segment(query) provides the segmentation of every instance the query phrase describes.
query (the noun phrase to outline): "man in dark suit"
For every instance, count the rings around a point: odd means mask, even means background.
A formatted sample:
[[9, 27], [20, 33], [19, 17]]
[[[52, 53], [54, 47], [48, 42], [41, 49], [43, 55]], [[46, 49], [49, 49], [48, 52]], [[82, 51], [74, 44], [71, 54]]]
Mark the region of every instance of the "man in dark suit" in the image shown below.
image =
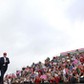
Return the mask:
[[7, 71], [8, 65], [10, 62], [8, 56], [7, 58], [7, 53], [5, 51], [3, 54], [3, 57], [0, 58], [0, 69], [1, 73], [0, 80], [0, 84], [3, 84], [3, 80], [5, 72]]

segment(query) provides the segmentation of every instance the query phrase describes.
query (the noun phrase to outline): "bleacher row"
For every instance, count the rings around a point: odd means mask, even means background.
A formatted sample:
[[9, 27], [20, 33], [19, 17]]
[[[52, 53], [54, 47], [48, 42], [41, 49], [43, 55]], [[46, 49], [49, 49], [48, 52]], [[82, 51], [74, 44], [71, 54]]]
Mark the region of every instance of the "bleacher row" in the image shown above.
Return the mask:
[[22, 70], [18, 70], [17, 69], [16, 74], [12, 74], [12, 73], [5, 76], [4, 80], [4, 84], [69, 84], [80, 83], [84, 83], [84, 49], [82, 48], [83, 49], [79, 49], [72, 51], [64, 52], [59, 55], [61, 56], [54, 56], [51, 60], [48, 56], [44, 61], [44, 63], [40, 62], [36, 63], [32, 63], [32, 65], [30, 66], [22, 67]]

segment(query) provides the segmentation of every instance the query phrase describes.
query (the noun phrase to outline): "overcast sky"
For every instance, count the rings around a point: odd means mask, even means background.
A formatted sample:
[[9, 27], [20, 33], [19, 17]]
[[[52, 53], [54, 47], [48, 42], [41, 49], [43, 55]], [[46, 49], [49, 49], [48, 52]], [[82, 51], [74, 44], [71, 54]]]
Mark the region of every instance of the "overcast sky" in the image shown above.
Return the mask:
[[10, 64], [7, 72], [10, 73], [14, 72], [19, 69], [20, 69], [24, 66], [30, 65], [34, 62], [36, 63], [40, 61], [42, 61], [42, 62], [48, 57], [52, 58], [53, 56], [58, 55], [59, 55], [60, 52], [62, 52], [66, 51], [80, 48], [84, 48], [84, 38], [83, 40], [84, 32], [84, 0], [0, 0], [0, 55], [1, 57], [4, 51], [8, 53], [8, 57], [10, 58]]

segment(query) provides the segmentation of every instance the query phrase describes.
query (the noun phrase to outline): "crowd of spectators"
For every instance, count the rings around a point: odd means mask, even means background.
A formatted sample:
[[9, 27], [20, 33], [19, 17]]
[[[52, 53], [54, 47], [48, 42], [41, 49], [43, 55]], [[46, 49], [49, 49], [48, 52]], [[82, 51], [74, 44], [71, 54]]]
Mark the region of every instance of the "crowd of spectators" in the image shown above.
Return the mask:
[[50, 61], [50, 59], [48, 56], [44, 61], [44, 63], [40, 62], [36, 63], [32, 63], [32, 65], [30, 66], [23, 67], [22, 70], [18, 70], [17, 69], [16, 74], [10, 74], [5, 76], [4, 81], [5, 81], [4, 84], [71, 84], [80, 83], [84, 83], [84, 52], [80, 52], [79, 51], [75, 52], [73, 54], [69, 53], [66, 54], [68, 55], [62, 56], [57, 56], [53, 57]]

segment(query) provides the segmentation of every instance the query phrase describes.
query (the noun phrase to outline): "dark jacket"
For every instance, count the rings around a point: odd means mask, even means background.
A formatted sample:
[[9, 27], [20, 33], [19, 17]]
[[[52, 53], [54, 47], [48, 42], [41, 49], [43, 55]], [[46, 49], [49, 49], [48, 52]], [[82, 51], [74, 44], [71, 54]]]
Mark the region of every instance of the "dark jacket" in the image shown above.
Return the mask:
[[10, 63], [9, 58], [6, 57], [6, 62], [7, 60], [6, 64], [4, 61], [4, 57], [1, 57], [0, 60], [0, 70], [2, 68], [5, 63], [5, 66], [3, 67], [7, 68], [9, 63]]

